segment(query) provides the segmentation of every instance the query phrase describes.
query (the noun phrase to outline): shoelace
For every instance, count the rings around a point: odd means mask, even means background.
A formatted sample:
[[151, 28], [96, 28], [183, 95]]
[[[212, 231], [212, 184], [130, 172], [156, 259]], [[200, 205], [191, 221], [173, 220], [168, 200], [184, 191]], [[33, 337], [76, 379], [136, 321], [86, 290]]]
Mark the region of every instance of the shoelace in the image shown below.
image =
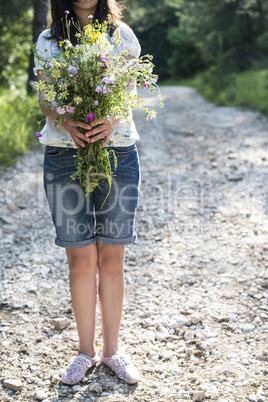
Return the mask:
[[88, 359], [86, 357], [82, 356], [79, 356], [75, 358], [71, 364], [70, 363], [71, 369], [74, 365], [76, 366], [80, 366], [84, 365], [84, 368], [86, 368]]
[[123, 356], [117, 355], [113, 357], [113, 359], [118, 361], [120, 365], [122, 365], [124, 367], [129, 366], [131, 364], [130, 361], [129, 361]]

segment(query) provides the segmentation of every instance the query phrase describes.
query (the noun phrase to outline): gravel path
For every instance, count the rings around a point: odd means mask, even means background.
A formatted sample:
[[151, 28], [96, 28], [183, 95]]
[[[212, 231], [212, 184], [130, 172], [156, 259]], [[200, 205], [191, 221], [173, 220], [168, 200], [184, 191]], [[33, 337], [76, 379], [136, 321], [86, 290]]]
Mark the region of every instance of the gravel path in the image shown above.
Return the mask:
[[[141, 372], [142, 380], [138, 385], [128, 385], [117, 379], [109, 369], [100, 364], [88, 373], [82, 382], [75, 386], [65, 386], [59, 382], [59, 370], [76, 354], [78, 341], [69, 292], [68, 273], [64, 250], [54, 246], [54, 231], [42, 187], [42, 151], [34, 151], [21, 158], [15, 168], [11, 168], [0, 175], [0, 232], [1, 254], [0, 335], [1, 349], [0, 372], [0, 401], [7, 401], [133, 401], [181, 401], [185, 400], [248, 401], [263, 402], [268, 395], [268, 352], [267, 348], [268, 328], [268, 187], [267, 172], [268, 122], [260, 113], [215, 106], [207, 102], [192, 89], [181, 87], [162, 87], [165, 107], [160, 110], [156, 120], [146, 121], [142, 113], [135, 114], [141, 140], [138, 144], [142, 169], [141, 195], [137, 217], [138, 242], [127, 248], [125, 272], [126, 284], [120, 343], [121, 349], [132, 355]], [[102, 343], [99, 306], [98, 306], [96, 339], [99, 347]], [[148, 94], [149, 105], [157, 105], [158, 101], [154, 95]]]

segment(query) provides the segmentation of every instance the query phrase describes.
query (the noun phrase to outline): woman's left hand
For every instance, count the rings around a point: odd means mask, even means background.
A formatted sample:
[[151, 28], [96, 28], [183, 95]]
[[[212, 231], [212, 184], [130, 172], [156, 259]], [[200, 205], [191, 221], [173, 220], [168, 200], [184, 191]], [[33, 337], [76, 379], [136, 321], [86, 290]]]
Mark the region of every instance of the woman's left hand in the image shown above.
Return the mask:
[[[84, 136], [89, 137], [95, 136], [89, 140], [92, 144], [102, 138], [104, 139], [104, 140], [100, 147], [104, 147], [109, 143], [110, 139], [111, 132], [113, 127], [113, 124], [109, 121], [102, 119], [95, 121], [89, 123], [91, 127], [91, 130], [86, 132]], [[94, 126], [99, 125], [96, 127]]]

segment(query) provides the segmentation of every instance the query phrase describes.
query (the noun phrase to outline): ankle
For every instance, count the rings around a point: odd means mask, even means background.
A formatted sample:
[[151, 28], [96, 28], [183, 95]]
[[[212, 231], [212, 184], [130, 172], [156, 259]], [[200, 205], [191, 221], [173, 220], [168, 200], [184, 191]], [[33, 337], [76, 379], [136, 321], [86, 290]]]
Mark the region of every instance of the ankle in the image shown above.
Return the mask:
[[89, 357], [94, 358], [96, 354], [96, 349], [94, 348], [82, 348], [80, 347], [78, 351], [78, 354], [83, 354]]
[[105, 348], [107, 349], [103, 348], [102, 351], [102, 356], [106, 358], [109, 357], [113, 356], [117, 351], [118, 349], [118, 347], [113, 347], [115, 348]]

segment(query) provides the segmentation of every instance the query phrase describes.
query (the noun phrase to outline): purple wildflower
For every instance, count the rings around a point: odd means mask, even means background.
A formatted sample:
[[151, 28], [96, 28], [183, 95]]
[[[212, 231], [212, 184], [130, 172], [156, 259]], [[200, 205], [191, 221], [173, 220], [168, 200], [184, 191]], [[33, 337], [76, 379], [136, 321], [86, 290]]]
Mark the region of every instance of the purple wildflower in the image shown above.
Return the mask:
[[72, 66], [71, 65], [68, 69], [68, 70], [71, 74], [76, 75], [78, 71], [76, 67]]
[[71, 106], [68, 106], [66, 109], [67, 112], [69, 113], [73, 113], [75, 111], [75, 107]]
[[156, 78], [152, 78], [151, 81], [154, 85], [157, 81], [157, 79]]
[[95, 118], [95, 114], [92, 112], [90, 112], [86, 117], [88, 121], [93, 121]]
[[98, 105], [99, 101], [97, 100], [95, 100], [94, 103], [96, 106]]
[[89, 15], [88, 17], [89, 19], [93, 19], [93, 15]]
[[104, 77], [104, 79], [103, 77], [101, 81], [105, 84], [107, 85], [109, 80], [108, 77]]
[[105, 85], [102, 90], [103, 95], [104, 94], [107, 94], [107, 89]]
[[99, 85], [98, 85], [95, 90], [95, 92], [100, 93], [102, 92], [102, 87]]
[[65, 108], [63, 107], [58, 107], [57, 106], [56, 111], [59, 115], [63, 115], [65, 112]]
[[104, 62], [106, 62], [108, 60], [108, 56], [104, 54], [100, 55], [100, 60]]
[[65, 9], [65, 14], [70, 14], [70, 11], [66, 10]]
[[109, 84], [113, 84], [115, 79], [115, 77], [113, 76], [109, 77], [105, 77], [101, 80], [104, 84], [105, 82], [105, 85]]
[[34, 136], [37, 137], [42, 137], [42, 134], [38, 132], [37, 133], [36, 132]]

